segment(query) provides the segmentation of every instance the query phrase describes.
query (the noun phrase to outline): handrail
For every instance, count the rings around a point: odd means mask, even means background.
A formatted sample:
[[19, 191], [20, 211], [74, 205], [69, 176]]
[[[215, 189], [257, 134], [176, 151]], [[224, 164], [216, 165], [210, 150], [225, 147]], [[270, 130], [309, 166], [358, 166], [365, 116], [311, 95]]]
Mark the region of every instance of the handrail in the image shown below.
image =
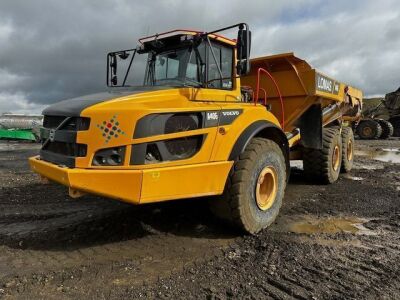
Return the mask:
[[268, 105], [267, 104], [267, 93], [265, 89], [263, 88], [258, 88], [264, 92], [264, 106]]
[[257, 84], [255, 96], [254, 100], [254, 104], [256, 105], [258, 101], [259, 97], [259, 90], [263, 90], [265, 94], [265, 106], [266, 104], [266, 93], [265, 89], [261, 88], [260, 87], [260, 77], [261, 73], [263, 73], [269, 77], [274, 84], [277, 92], [279, 96], [281, 105], [281, 117], [282, 115], [281, 126], [284, 131], [284, 123], [285, 119], [284, 108], [283, 98], [278, 85], [273, 76], [266, 70], [262, 68], [258, 68], [257, 73]]
[[164, 32], [161, 33], [148, 36], [142, 37], [138, 39], [139, 43], [143, 44], [143, 40], [154, 38], [158, 38], [158, 37], [173, 33], [178, 32], [193, 32], [199, 34], [204, 33], [202, 32], [197, 30], [185, 29], [175, 29], [173, 30], [172, 30]]
[[[148, 36], [142, 37], [138, 39], [139, 43], [141, 44], [145, 43], [142, 41], [149, 39], [156, 38], [170, 34], [175, 33], [180, 33], [178, 32], [184, 33], [188, 32], [190, 33], [203, 34], [207, 34], [207, 32], [199, 31], [200, 30], [184, 29], [176, 29], [172, 30]], [[235, 39], [231, 39], [226, 37], [225, 36], [210, 32], [212, 33], [209, 33], [213, 35], [217, 38], [222, 38], [236, 43], [237, 42]]]

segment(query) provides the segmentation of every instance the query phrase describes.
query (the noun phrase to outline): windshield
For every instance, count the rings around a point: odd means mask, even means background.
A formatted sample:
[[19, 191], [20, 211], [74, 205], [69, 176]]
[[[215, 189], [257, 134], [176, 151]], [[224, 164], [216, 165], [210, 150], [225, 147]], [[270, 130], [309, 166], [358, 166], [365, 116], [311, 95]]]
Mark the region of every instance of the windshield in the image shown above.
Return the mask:
[[211, 41], [207, 39], [196, 45], [192, 44], [188, 45], [176, 43], [172, 44], [164, 44], [162, 40], [158, 41], [154, 48], [146, 51], [136, 50], [126, 50], [109, 53], [108, 60], [109, 69], [107, 75], [107, 85], [113, 87], [150, 86], [187, 86], [202, 87], [222, 89], [231, 89], [233, 85], [233, 48], [217, 42]]
[[205, 65], [204, 61], [205, 57], [200, 54], [204, 52], [204, 47], [200, 45], [197, 49], [189, 48], [168, 51], [155, 54], [149, 54], [149, 60], [144, 85], [172, 85], [203, 86]]

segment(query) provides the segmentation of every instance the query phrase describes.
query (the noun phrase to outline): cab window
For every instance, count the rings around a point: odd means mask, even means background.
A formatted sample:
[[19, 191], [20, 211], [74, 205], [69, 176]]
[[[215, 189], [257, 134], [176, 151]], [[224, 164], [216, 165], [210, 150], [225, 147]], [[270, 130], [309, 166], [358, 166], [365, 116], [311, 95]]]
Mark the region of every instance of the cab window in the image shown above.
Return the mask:
[[[233, 87], [232, 73], [233, 55], [233, 49], [219, 44], [214, 42], [211, 42], [212, 51], [208, 46], [208, 86], [209, 88], [228, 89], [232, 89]], [[218, 67], [220, 68], [221, 73], [220, 74]], [[222, 72], [222, 80], [221, 78], [221, 74]]]
[[206, 48], [204, 42], [197, 47], [197, 54], [194, 48], [191, 52], [190, 57], [187, 68], [186, 74], [186, 78], [199, 82], [203, 82], [205, 77], [205, 67], [204, 67], [206, 56], [205, 57], [205, 52]]

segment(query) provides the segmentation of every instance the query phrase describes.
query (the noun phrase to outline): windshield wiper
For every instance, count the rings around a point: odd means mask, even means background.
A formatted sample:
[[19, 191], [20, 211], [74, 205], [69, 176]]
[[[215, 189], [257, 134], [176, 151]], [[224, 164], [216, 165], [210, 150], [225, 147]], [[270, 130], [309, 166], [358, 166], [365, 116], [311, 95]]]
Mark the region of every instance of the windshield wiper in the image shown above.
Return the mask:
[[203, 83], [196, 80], [192, 79], [188, 77], [185, 77], [184, 81], [184, 85], [187, 85], [186, 82], [187, 81], [191, 82], [192, 84], [193, 85], [188, 85], [189, 86], [193, 86], [202, 87], [203, 85]]

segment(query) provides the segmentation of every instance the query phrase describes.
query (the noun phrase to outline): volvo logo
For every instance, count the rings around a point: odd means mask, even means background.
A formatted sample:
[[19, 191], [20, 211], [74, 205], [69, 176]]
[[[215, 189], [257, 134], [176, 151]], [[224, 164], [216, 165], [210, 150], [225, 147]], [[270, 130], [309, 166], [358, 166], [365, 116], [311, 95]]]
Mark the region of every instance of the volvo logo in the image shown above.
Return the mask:
[[237, 111], [224, 111], [222, 112], [223, 116], [237, 116], [241, 113], [240, 112], [236, 110]]

